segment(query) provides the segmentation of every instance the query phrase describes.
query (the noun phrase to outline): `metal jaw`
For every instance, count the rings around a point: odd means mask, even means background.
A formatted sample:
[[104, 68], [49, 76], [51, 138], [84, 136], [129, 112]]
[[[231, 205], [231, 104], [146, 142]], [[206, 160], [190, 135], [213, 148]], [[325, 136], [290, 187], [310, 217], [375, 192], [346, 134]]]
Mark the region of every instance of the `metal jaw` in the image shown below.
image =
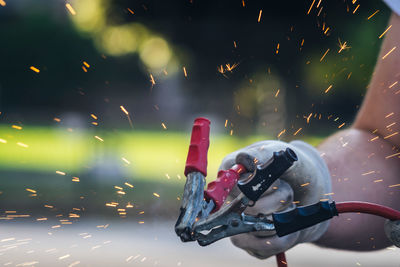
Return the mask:
[[188, 174], [184, 190], [182, 205], [180, 209], [180, 214], [177, 221], [175, 225], [175, 231], [180, 238], [183, 242], [194, 241], [193, 236], [193, 226], [196, 220], [207, 217], [214, 208], [214, 203], [211, 201], [207, 203], [204, 199], [204, 195], [205, 177], [202, 173], [198, 172], [193, 172]]
[[224, 205], [221, 209], [207, 217], [196, 222], [193, 229], [194, 237], [201, 246], [205, 246], [223, 238], [243, 233], [258, 231], [273, 231], [275, 230], [273, 222], [262, 215], [258, 216], [252, 216], [244, 214], [243, 212], [247, 206], [255, 204], [242, 193], [228, 204]]

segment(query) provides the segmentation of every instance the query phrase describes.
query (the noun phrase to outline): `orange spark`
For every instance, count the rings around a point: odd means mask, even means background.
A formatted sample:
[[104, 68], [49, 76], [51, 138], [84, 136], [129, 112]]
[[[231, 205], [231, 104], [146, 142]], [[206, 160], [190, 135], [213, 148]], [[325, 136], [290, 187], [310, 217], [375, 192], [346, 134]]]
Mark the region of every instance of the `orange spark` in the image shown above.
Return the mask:
[[389, 114], [384, 117], [387, 118], [393, 115], [395, 113], [393, 112], [389, 113]]
[[159, 198], [161, 196], [159, 194], [155, 193], [153, 193], [153, 195]]
[[277, 136], [277, 138], [281, 138], [279, 137], [286, 132], [286, 129], [282, 130]]
[[161, 123], [162, 126], [164, 130], [167, 130], [167, 126], [163, 123]]
[[299, 186], [303, 187], [309, 185], [311, 183], [307, 182], [309, 183], [305, 183]]
[[129, 8], [126, 9], [132, 14], [134, 14], [134, 11]]
[[103, 142], [105, 141], [101, 138], [102, 137], [96, 136], [93, 137], [102, 142]]
[[378, 137], [380, 136], [377, 136], [371, 139], [370, 140], [370, 141], [374, 141], [380, 138]]
[[329, 51], [331, 49], [328, 48], [321, 58], [320, 61], [321, 63], [322, 61], [326, 55]]
[[38, 73], [41, 71], [37, 68], [33, 66], [30, 66], [30, 69], [35, 72]]
[[384, 139], [387, 139], [398, 134], [398, 132], [394, 132], [396, 133], [393, 133], [384, 137]]
[[262, 10], [260, 10], [259, 13], [258, 20], [258, 24], [260, 22], [262, 14]]
[[186, 68], [184, 65], [183, 68], [184, 76], [187, 77], [187, 73]]
[[345, 125], [345, 123], [343, 123], [337, 127], [339, 128], [339, 129]]
[[278, 89], [275, 95], [275, 98], [277, 98], [280, 92], [280, 89]]
[[73, 8], [68, 2], [66, 5], [65, 5], [68, 10], [72, 15], [76, 15], [76, 12]]
[[56, 172], [57, 174], [62, 175], [66, 175], [66, 173], [65, 172], [57, 171]]
[[123, 183], [129, 187], [133, 188], [134, 186], [131, 184], [127, 182]]
[[83, 61], [83, 63], [86, 68], [90, 68], [90, 65], [85, 61]]
[[315, 2], [315, 0], [313, 0], [313, 1], [307, 13], [307, 16], [309, 14]]
[[333, 85], [330, 85], [325, 91], [325, 93], [328, 93], [330, 89], [331, 89]]
[[388, 87], [391, 88], [397, 84], [399, 82], [397, 81], [395, 82]]
[[33, 193], [36, 193], [37, 191], [32, 189], [26, 188], [26, 191]]
[[22, 147], [27, 148], [30, 147], [28, 145], [21, 142], [17, 142], [17, 146], [18, 145]]
[[400, 184], [396, 184], [392, 185], [387, 186], [390, 188], [400, 186]]
[[0, 5], [4, 7], [5, 5], [6, 7], [6, 2], [4, 0], [0, 0]]
[[355, 13], [358, 9], [360, 7], [360, 3], [359, 5], [356, 5], [358, 6], [354, 9], [353, 14], [355, 14]]
[[18, 130], [21, 130], [23, 128], [21, 126], [13, 125], [11, 127]]
[[380, 10], [377, 10], [367, 18], [367, 20], [371, 19], [373, 16], [377, 14]]
[[98, 118], [96, 115], [92, 114], [89, 115], [94, 119], [97, 120]]
[[156, 83], [152, 74], [150, 74], [150, 81], [152, 84], [153, 87]]
[[303, 128], [300, 128], [292, 135], [296, 136], [302, 129]]
[[391, 24], [379, 37], [380, 40], [388, 31], [389, 31], [392, 26]]
[[276, 54], [280, 53], [279, 52], [280, 44], [278, 42], [276, 50]]
[[126, 158], [122, 157], [121, 159], [127, 164], [130, 164], [130, 160], [129, 162]]
[[389, 52], [382, 57], [382, 59], [384, 59], [397, 48], [396, 47], [395, 45]]
[[80, 182], [80, 179], [77, 177], [72, 177], [72, 181], [75, 182]]
[[339, 43], [339, 45], [340, 49], [339, 49], [338, 53], [340, 53], [344, 50], [350, 49], [352, 47], [348, 46], [347, 47], [347, 43], [346, 41], [342, 44], [340, 40], [341, 39], [338, 39]]
[[385, 159], [388, 159], [393, 157], [398, 156], [400, 155], [400, 152], [393, 154], [385, 157]]

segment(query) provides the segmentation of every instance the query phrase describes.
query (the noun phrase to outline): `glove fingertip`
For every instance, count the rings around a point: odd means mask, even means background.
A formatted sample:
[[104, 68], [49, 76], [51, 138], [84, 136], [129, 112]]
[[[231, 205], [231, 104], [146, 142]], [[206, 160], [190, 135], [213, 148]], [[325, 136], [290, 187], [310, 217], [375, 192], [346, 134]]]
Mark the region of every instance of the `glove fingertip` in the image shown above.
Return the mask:
[[249, 155], [248, 153], [242, 152], [236, 156], [236, 163], [244, 165], [246, 169], [250, 172], [252, 172], [254, 171], [256, 167], [257, 159], [253, 156]]

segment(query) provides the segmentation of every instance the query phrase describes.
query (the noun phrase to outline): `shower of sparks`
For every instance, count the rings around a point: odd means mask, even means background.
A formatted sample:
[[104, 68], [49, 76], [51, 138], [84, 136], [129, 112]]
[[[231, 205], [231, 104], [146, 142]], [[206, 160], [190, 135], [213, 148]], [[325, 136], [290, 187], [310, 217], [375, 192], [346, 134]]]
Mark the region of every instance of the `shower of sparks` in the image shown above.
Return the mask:
[[159, 198], [161, 196], [159, 194], [155, 193], [153, 193], [153, 195]]
[[40, 70], [37, 68], [33, 66], [30, 66], [30, 69], [35, 72], [38, 73], [40, 73]]
[[307, 16], [309, 14], [315, 2], [315, 0], [313, 0], [313, 1], [307, 13]]
[[325, 56], [326, 56], [330, 49], [328, 48], [321, 58], [320, 61], [321, 62], [322, 62]]
[[384, 59], [391, 53], [396, 49], [396, 46], [394, 47], [386, 54], [381, 58]]
[[258, 21], [257, 19], [258, 23], [259, 23], [261, 19], [262, 14], [262, 10], [259, 11]]
[[131, 164], [130, 161], [129, 162], [126, 158], [122, 157], [121, 159], [127, 164]]
[[93, 137], [102, 142], [103, 142], [105, 141], [101, 138], [102, 137], [96, 136]]
[[131, 127], [132, 128], [133, 128], [133, 124], [128, 111], [121, 105], [120, 108], [127, 116], [129, 123]]
[[68, 10], [72, 15], [76, 15], [76, 12], [73, 8], [68, 2], [66, 5], [65, 5]]
[[379, 37], [380, 40], [388, 31], [389, 31], [392, 26], [391, 24]]
[[183, 68], [184, 76], [187, 77], [187, 73], [186, 68], [184, 65]]
[[371, 19], [373, 16], [377, 14], [380, 10], [377, 10], [367, 18], [367, 20]]
[[338, 53], [340, 53], [344, 50], [346, 50], [351, 48], [352, 47], [348, 46], [346, 41], [342, 44], [340, 40], [341, 39], [338, 39], [339, 43], [339, 45], [340, 49], [339, 49]]
[[330, 85], [325, 91], [325, 93], [328, 93], [332, 87], [334, 85]]

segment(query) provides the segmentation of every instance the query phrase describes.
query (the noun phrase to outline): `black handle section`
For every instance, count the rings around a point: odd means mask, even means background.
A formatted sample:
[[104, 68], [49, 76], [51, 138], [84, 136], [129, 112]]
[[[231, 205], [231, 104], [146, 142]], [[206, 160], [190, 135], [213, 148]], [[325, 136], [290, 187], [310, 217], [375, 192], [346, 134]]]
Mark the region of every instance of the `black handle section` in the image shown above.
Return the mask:
[[330, 219], [334, 216], [338, 216], [338, 214], [335, 203], [336, 202], [323, 201], [307, 206], [299, 207], [292, 210], [286, 212], [276, 213], [272, 213], [275, 228], [276, 230], [276, 234], [280, 237], [284, 236], [289, 234], [306, 228], [317, 224], [326, 220]]
[[256, 170], [252, 177], [251, 176], [249, 181], [239, 182], [238, 186], [242, 193], [243, 192], [246, 197], [253, 201], [257, 201], [262, 194], [288, 169], [293, 165], [294, 161], [298, 160], [297, 156], [294, 151], [288, 148], [284, 151], [274, 152], [272, 162], [266, 166], [257, 166]]

